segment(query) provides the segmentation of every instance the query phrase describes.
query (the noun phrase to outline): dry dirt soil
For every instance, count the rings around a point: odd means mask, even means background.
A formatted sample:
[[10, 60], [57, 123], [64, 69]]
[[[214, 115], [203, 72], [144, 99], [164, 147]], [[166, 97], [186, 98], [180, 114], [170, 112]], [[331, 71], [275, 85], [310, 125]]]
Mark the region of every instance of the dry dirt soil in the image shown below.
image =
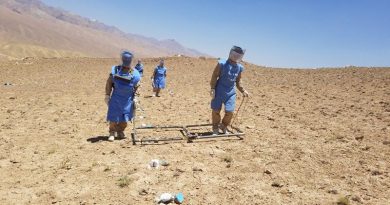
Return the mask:
[[[185, 141], [133, 146], [130, 139], [107, 142], [108, 127], [105, 120], [107, 108], [104, 102], [105, 81], [112, 65], [117, 64], [117, 59], [64, 58], [60, 59], [30, 59], [0, 62], [0, 204], [155, 204], [155, 198], [165, 192], [183, 192], [186, 204], [378, 204], [390, 205], [390, 68], [355, 68], [306, 70], [265, 68], [247, 64], [243, 81], [252, 96], [241, 108], [236, 124], [246, 132], [244, 141], [233, 138], [189, 142]], [[137, 124], [166, 125], [184, 125], [210, 122], [209, 78], [216, 63], [215, 59], [181, 58], [167, 58], [168, 75], [167, 86], [160, 98], [151, 98], [150, 74], [159, 59], [145, 59], [145, 74], [139, 96], [141, 109], [138, 113]], [[151, 159], [163, 159], [169, 162], [169, 166], [149, 170], [148, 164]], [[125, 133], [130, 136], [132, 124]], [[155, 137], [166, 132], [154, 132]], [[239, 96], [238, 105], [244, 99]]]

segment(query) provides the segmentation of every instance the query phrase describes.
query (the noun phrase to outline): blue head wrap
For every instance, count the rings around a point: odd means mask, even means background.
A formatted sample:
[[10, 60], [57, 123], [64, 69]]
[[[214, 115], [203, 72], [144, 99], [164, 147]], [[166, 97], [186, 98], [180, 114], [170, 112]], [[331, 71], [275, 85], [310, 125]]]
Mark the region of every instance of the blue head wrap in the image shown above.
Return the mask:
[[131, 61], [132, 63], [133, 55], [132, 53], [128, 51], [125, 51], [121, 53], [122, 66], [129, 67], [130, 67]]

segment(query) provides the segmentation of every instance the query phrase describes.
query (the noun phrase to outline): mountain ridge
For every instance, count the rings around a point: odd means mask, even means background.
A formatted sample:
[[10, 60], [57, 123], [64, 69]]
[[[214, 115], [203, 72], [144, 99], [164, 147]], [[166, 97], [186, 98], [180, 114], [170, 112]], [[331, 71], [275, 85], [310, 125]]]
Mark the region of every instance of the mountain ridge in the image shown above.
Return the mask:
[[[20, 47], [24, 44], [29, 48], [37, 46], [46, 48], [49, 50], [59, 50], [64, 51], [64, 57], [73, 56], [102, 57], [117, 57], [120, 50], [127, 49], [131, 50], [139, 57], [159, 57], [177, 55], [183, 55], [195, 57], [208, 55], [195, 50], [185, 47], [173, 39], [160, 40], [150, 37], [143, 36], [138, 34], [126, 33], [114, 26], [107, 25], [101, 22], [78, 15], [59, 8], [48, 6], [39, 0], [2, 0], [0, 3], [0, 52], [1, 56], [24, 57], [28, 53], [21, 51], [25, 49], [4, 49], [4, 47], [13, 48]], [[42, 57], [53, 57], [50, 52], [46, 52]], [[57, 52], [56, 57], [59, 57]]]

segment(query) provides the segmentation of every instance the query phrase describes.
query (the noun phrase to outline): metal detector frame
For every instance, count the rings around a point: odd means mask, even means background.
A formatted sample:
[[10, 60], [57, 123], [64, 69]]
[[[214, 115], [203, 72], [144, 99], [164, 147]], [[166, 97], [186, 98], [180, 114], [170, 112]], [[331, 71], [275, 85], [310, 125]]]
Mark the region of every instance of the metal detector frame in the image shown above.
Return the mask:
[[[136, 143], [141, 143], [141, 145], [145, 142], [151, 142], [156, 143], [170, 141], [179, 141], [186, 140], [188, 144], [189, 143], [193, 142], [194, 140], [203, 139], [223, 138], [230, 137], [236, 137], [240, 140], [244, 140], [245, 133], [240, 129], [236, 127], [231, 126], [231, 129], [228, 129], [229, 133], [225, 134], [212, 135], [207, 135], [191, 134], [189, 130], [189, 128], [201, 127], [212, 126], [212, 124], [193, 124], [195, 125], [177, 126], [149, 126], [133, 127], [133, 133], [131, 134], [133, 146], [134, 145], [138, 144]], [[179, 132], [181, 132], [182, 136], [180, 137], [160, 138], [150, 139], [138, 139], [137, 136], [137, 130], [143, 130], [145, 129], [178, 129]]]

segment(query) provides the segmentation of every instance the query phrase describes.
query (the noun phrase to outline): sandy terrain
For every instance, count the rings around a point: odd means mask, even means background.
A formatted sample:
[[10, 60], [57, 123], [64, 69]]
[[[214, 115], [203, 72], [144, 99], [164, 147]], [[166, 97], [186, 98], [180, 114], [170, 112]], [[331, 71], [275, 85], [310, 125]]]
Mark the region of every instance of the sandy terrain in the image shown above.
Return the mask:
[[[107, 129], [105, 118], [107, 108], [104, 102], [104, 91], [105, 81], [111, 66], [116, 63], [116, 59], [28, 59], [24, 61], [0, 61], [0, 177], [0, 204], [154, 204], [155, 197], [164, 192], [183, 192], [186, 204], [335, 204], [344, 197], [352, 204], [390, 204], [390, 68], [374, 69], [361, 68], [304, 70], [270, 69], [247, 65], [244, 78], [246, 87], [252, 95], [238, 119], [239, 125], [247, 134], [244, 140], [213, 140], [172, 143], [158, 145], [132, 146], [130, 140], [118, 140], [112, 143], [106, 141]], [[144, 111], [138, 113], [144, 119], [137, 119], [137, 123], [157, 125], [180, 125], [209, 122], [209, 79], [216, 61], [211, 59], [170, 58], [166, 62], [168, 69], [168, 87], [162, 94], [162, 98], [149, 98], [151, 92], [149, 76], [158, 59], [146, 59], [146, 74], [141, 90], [140, 103]], [[166, 159], [171, 165], [156, 170], [148, 169], [147, 165], [151, 159]], [[128, 186], [120, 187], [120, 178]], [[130, 128], [126, 133], [130, 135]]]

